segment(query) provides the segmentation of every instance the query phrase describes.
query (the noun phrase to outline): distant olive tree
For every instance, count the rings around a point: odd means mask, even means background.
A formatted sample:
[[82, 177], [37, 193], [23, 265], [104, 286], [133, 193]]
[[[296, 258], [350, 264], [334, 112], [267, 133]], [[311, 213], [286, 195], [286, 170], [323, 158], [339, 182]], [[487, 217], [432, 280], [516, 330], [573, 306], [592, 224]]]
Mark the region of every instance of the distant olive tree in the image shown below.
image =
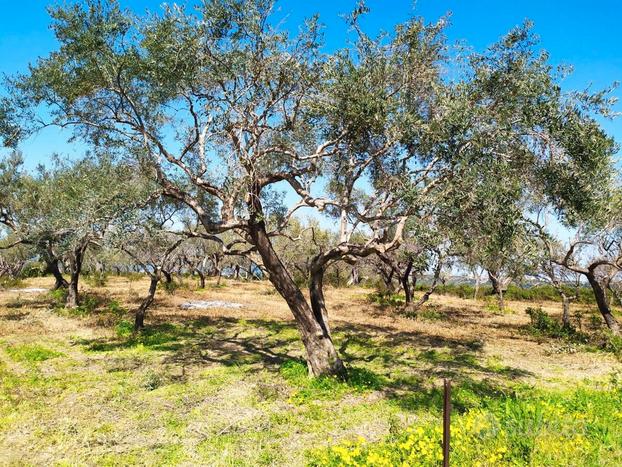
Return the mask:
[[164, 273], [172, 270], [179, 258], [178, 251], [186, 238], [173, 231], [175, 222], [181, 210], [179, 203], [170, 202], [165, 199], [159, 199], [149, 203], [145, 206], [131, 212], [123, 218], [117, 220], [108, 231], [104, 241], [111, 248], [116, 248], [128, 255], [132, 262], [137, 265], [139, 270], [148, 276], [150, 280], [148, 292], [135, 312], [134, 331], [141, 331], [145, 326], [144, 321], [148, 310], [154, 301], [158, 286], [162, 279]]
[[[14, 183], [15, 190], [12, 201], [7, 202], [5, 198], [3, 223], [9, 228], [12, 245], [28, 245], [34, 247], [34, 253], [43, 259], [56, 280], [55, 288], [67, 287], [66, 307], [76, 307], [79, 303], [78, 287], [86, 252], [89, 247], [102, 239], [111, 222], [145, 200], [148, 195], [145, 185], [136, 170], [127, 164], [118, 164], [110, 158], [91, 155], [76, 161], [66, 161], [55, 157], [51, 168], [40, 167], [33, 175], [22, 170], [18, 172], [20, 179]], [[68, 266], [69, 282], [62, 276], [58, 264], [60, 260]]]

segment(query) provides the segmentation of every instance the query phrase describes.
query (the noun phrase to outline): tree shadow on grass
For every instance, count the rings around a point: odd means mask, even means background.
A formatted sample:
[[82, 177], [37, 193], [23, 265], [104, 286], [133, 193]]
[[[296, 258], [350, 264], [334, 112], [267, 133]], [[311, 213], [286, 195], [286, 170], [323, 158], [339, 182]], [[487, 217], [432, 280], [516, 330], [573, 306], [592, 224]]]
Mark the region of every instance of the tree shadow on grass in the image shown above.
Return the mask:
[[207, 363], [227, 365], [241, 365], [258, 364], [267, 368], [276, 367], [284, 362], [300, 355], [298, 337], [294, 326], [285, 322], [262, 320], [240, 320], [232, 318], [210, 318], [206, 317], [181, 323], [166, 323], [151, 325], [140, 333], [112, 338], [83, 339], [77, 342], [89, 351], [100, 352], [109, 352], [140, 347], [150, 351], [163, 352], [167, 353], [164, 362], [188, 365], [201, 365]]
[[[337, 322], [334, 327], [335, 340], [340, 354], [350, 369], [351, 380], [348, 384], [355, 389], [381, 391], [385, 397], [406, 410], [413, 411], [423, 408], [432, 409], [441, 407], [442, 397], [438, 382], [443, 378], [451, 379], [456, 387], [454, 407], [459, 410], [475, 406], [480, 398], [504, 396], [512, 383], [531, 374], [520, 369], [500, 366], [488, 366], [482, 363], [482, 341], [455, 339], [413, 331], [397, 333], [394, 328]], [[139, 348], [149, 351], [164, 353], [163, 363], [184, 368], [209, 365], [244, 366], [248, 372], [267, 370], [278, 373], [293, 361], [304, 366], [303, 347], [296, 328], [292, 322], [275, 320], [202, 317], [198, 319], [151, 325], [140, 334], [110, 338], [84, 339], [77, 342], [90, 352], [111, 352]], [[331, 385], [325, 387], [320, 384], [307, 389], [329, 394], [335, 387]], [[297, 380], [296, 384], [307, 384]]]

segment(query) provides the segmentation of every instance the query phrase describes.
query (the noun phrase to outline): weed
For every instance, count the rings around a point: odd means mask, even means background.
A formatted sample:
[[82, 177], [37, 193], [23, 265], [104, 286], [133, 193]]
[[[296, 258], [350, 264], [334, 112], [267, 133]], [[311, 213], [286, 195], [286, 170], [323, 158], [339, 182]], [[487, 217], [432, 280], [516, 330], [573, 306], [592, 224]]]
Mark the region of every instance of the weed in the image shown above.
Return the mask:
[[598, 348], [604, 351], [613, 353], [617, 358], [622, 360], [622, 337], [614, 335], [611, 331], [607, 330], [603, 330], [594, 335], [592, 341], [596, 344]]
[[61, 308], [65, 305], [67, 297], [68, 291], [64, 288], [58, 288], [60, 289], [53, 290], [49, 292], [49, 296], [52, 302], [53, 308]]
[[418, 314], [419, 318], [430, 321], [440, 321], [446, 318], [445, 314], [439, 311], [437, 307], [431, 305], [426, 307]]
[[23, 281], [21, 278], [17, 278], [13, 277], [3, 276], [4, 277], [0, 277], [0, 288], [15, 288], [23, 286]]
[[180, 286], [179, 284], [174, 281], [172, 281], [166, 282], [166, 281], [162, 283], [162, 286], [166, 293], [171, 295], [175, 293], [175, 292]]
[[367, 295], [367, 299], [371, 302], [379, 305], [383, 307], [399, 307], [405, 305], [405, 299], [402, 295], [398, 294], [384, 293], [379, 292], [375, 292]]
[[107, 308], [108, 312], [109, 312], [119, 317], [122, 316], [127, 313], [127, 309], [121, 306], [118, 301], [114, 300], [112, 300], [108, 303]]
[[71, 317], [82, 317], [92, 315], [102, 304], [103, 300], [98, 296], [90, 294], [82, 294], [80, 300], [80, 305], [74, 308], [65, 308], [65, 299], [61, 302], [59, 299], [67, 296], [67, 291], [64, 289], [59, 289], [50, 293], [54, 301], [53, 304], [54, 311], [60, 315]]
[[[622, 414], [619, 410], [622, 394], [619, 386], [605, 389], [582, 387], [570, 391], [548, 392], [518, 387], [513, 395], [498, 399], [481, 399], [482, 406], [457, 413], [452, 419], [451, 460], [456, 465], [614, 465], [622, 463], [622, 429], [615, 419], [619, 416], [603, 417], [598, 414], [609, 413]], [[438, 417], [392, 434], [384, 441], [369, 443], [363, 439], [349, 440], [330, 447], [312, 450], [309, 454], [310, 465], [324, 466], [353, 465], [379, 466], [408, 465], [435, 466], [442, 460], [442, 420]]]
[[143, 388], [149, 391], [152, 391], [163, 385], [164, 379], [157, 373], [153, 371], [148, 371], [144, 377], [143, 381], [141, 385]]
[[129, 321], [125, 320], [121, 320], [116, 324], [115, 328], [115, 332], [118, 337], [127, 337], [132, 335], [134, 331], [134, 327], [132, 323]]
[[291, 384], [297, 388], [291, 399], [298, 404], [303, 404], [308, 403], [314, 400], [337, 398], [352, 392], [363, 392], [371, 390], [377, 390], [386, 385], [386, 380], [380, 376], [368, 370], [360, 368], [349, 368], [347, 381], [343, 381], [329, 376], [314, 378], [309, 378], [306, 364], [298, 360], [290, 360], [283, 363], [280, 368], [281, 375]]

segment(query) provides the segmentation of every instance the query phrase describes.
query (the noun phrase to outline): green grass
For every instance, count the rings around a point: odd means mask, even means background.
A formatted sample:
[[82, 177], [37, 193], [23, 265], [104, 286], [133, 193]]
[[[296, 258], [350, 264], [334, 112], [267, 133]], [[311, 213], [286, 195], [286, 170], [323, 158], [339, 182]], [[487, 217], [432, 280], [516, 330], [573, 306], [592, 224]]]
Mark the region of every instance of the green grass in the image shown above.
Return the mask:
[[10, 345], [5, 348], [6, 353], [10, 356], [11, 359], [17, 362], [41, 362], [46, 360], [63, 356], [63, 354], [40, 345], [36, 344], [21, 344], [19, 345]]
[[[600, 387], [592, 384], [566, 391], [547, 391], [517, 386], [511, 394], [501, 397], [478, 397], [478, 406], [456, 412], [452, 420], [451, 457], [453, 465], [521, 465], [613, 466], [622, 464], [622, 384], [616, 380]], [[311, 465], [332, 465], [390, 466], [394, 465], [437, 466], [442, 458], [442, 420], [438, 414], [428, 419], [410, 426], [379, 442], [368, 443], [363, 439], [352, 439], [329, 447], [312, 450], [310, 455]]]
[[[131, 322], [119, 312], [119, 318], [104, 332], [84, 332], [78, 337], [39, 334], [33, 343], [4, 343], [0, 355], [0, 448], [8, 464], [109, 465], [348, 465], [382, 465], [384, 457], [390, 465], [437, 465], [438, 452], [442, 394], [437, 382], [445, 376], [454, 380], [453, 403], [455, 433], [454, 465], [569, 465], [619, 465], [621, 458], [622, 386], [617, 379], [600, 384], [593, 382], [578, 388], [555, 391], [522, 386], [517, 380], [530, 375], [482, 352], [483, 343], [381, 332], [367, 327], [341, 324], [333, 335], [351, 376], [346, 382], [331, 378], [309, 379], [298, 332], [291, 322], [255, 319], [209, 318], [151, 325], [142, 333], [134, 335]], [[56, 316], [70, 323], [84, 325], [84, 320]], [[422, 454], [419, 443], [430, 451]]]

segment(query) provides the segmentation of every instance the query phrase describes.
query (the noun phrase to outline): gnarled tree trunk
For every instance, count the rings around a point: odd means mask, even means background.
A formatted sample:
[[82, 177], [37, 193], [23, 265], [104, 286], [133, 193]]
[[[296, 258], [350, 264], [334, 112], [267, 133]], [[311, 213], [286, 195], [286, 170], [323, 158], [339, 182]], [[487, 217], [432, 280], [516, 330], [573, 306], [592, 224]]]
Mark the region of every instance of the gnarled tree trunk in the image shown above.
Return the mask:
[[199, 277], [199, 288], [204, 289], [206, 285], [205, 276], [205, 274], [199, 269], [201, 268], [196, 268], [195, 271]]
[[68, 292], [66, 302], [66, 308], [76, 308], [79, 304], [79, 294], [78, 290], [79, 286], [79, 280], [82, 268], [83, 260], [87, 245], [83, 245], [74, 250], [69, 261], [70, 271], [70, 280], [68, 286]]
[[614, 335], [620, 335], [620, 325], [612, 313], [608, 298], [607, 297], [605, 289], [600, 283], [594, 273], [591, 272], [585, 275], [593, 291], [597, 305], [606, 324]]
[[494, 273], [487, 271], [489, 279], [492, 285], [493, 293], [497, 296], [498, 304], [500, 311], [504, 311], [505, 307], [504, 296], [504, 289], [503, 285], [498, 277], [496, 273]]
[[138, 331], [144, 329], [144, 320], [147, 310], [151, 305], [154, 301], [155, 295], [160, 278], [156, 275], [152, 275], [150, 279], [150, 285], [149, 289], [148, 294], [142, 302], [140, 306], [135, 313], [134, 331]]
[[357, 285], [361, 283], [359, 272], [357, 267], [356, 266], [352, 266], [351, 271], [350, 278], [348, 282], [348, 285]]
[[261, 220], [250, 223], [249, 236], [262, 259], [263, 264], [269, 274], [269, 279], [275, 288], [287, 303], [294, 317], [307, 353], [307, 363], [310, 374], [314, 376], [333, 375], [342, 378], [346, 378], [346, 370], [344, 364], [338, 356], [324, 319], [314, 313], [298, 287], [276, 253], [265, 230], [265, 223]]
[[56, 258], [46, 260], [46, 273], [52, 274], [55, 280], [55, 284], [54, 285], [53, 290], [57, 290], [61, 288], [67, 288], [69, 284], [60, 271], [58, 264], [58, 259]]
[[310, 274], [309, 289], [311, 306], [314, 316], [326, 334], [330, 336], [330, 328], [328, 322], [328, 313], [326, 307], [323, 291], [323, 280], [326, 268], [322, 267], [313, 268]]

